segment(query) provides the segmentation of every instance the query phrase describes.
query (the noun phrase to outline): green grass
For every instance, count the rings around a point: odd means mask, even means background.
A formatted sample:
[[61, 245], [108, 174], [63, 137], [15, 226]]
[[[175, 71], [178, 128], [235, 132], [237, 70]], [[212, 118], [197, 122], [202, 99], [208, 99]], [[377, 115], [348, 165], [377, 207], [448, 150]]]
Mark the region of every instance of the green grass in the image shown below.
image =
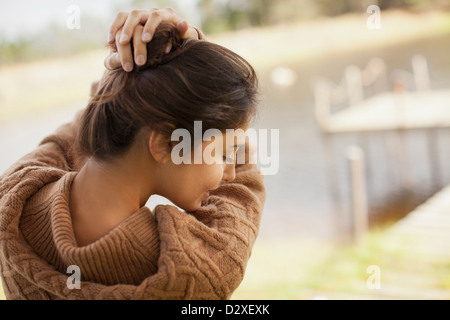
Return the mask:
[[[443, 261], [436, 261], [426, 255], [420, 254], [411, 249], [411, 239], [385, 230], [372, 231], [360, 244], [345, 246], [313, 243], [303, 240], [295, 240], [271, 243], [264, 240], [256, 244], [253, 255], [249, 263], [244, 281], [234, 294], [232, 299], [313, 299], [317, 297], [326, 297], [330, 299], [450, 299], [450, 263]], [[367, 282], [372, 273], [368, 273], [368, 267], [374, 265], [379, 267], [381, 289], [369, 289]]]

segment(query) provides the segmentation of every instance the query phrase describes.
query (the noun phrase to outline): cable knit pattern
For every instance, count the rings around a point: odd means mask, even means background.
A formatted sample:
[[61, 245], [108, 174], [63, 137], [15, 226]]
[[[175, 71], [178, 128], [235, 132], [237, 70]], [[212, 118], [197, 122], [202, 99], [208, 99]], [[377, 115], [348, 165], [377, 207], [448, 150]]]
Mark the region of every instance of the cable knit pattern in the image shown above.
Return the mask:
[[[262, 175], [255, 165], [246, 164], [236, 167], [236, 179], [232, 182], [224, 183], [209, 196], [197, 211], [183, 212], [171, 205], [156, 206], [154, 212], [145, 207], [137, 211], [104, 237], [85, 247], [77, 247], [73, 233], [68, 202], [71, 183], [85, 160], [73, 147], [78, 120], [61, 127], [56, 133], [45, 139], [36, 150], [22, 158], [0, 177], [0, 256], [1, 274], [6, 297], [10, 299], [228, 299], [241, 282], [257, 235], [266, 194]], [[81, 289], [68, 289], [66, 268], [73, 263], [81, 268]]]

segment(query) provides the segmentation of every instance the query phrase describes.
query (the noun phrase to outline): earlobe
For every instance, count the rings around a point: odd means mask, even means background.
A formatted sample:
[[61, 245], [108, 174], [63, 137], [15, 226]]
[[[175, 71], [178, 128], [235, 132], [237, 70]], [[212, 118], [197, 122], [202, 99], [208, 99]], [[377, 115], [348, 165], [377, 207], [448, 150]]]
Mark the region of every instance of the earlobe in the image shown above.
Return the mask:
[[167, 143], [167, 139], [158, 131], [157, 130], [153, 130], [150, 134], [148, 141], [148, 144], [150, 152], [155, 161], [159, 163], [167, 163], [170, 159], [170, 144]]

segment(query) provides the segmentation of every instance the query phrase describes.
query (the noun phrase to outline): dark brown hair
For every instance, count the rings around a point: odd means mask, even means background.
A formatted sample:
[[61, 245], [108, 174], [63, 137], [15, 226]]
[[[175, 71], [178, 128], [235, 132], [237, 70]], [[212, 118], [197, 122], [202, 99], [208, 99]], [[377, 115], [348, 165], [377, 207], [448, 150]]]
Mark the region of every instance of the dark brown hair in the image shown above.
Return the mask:
[[[82, 152], [101, 160], [107, 160], [124, 153], [132, 144], [141, 128], [157, 129], [169, 139], [173, 131], [178, 128], [184, 128], [193, 134], [194, 121], [202, 121], [203, 132], [213, 127], [220, 130], [240, 128], [248, 123], [256, 113], [257, 77], [255, 71], [249, 63], [237, 54], [219, 45], [203, 40], [182, 40], [175, 28], [167, 25], [160, 25], [151, 42], [147, 44], [147, 62], [143, 67], [136, 66], [132, 72], [127, 73], [122, 68], [105, 73], [95, 94], [91, 99], [82, 117], [77, 139], [78, 146]], [[169, 41], [173, 45], [169, 54], [164, 53]]]

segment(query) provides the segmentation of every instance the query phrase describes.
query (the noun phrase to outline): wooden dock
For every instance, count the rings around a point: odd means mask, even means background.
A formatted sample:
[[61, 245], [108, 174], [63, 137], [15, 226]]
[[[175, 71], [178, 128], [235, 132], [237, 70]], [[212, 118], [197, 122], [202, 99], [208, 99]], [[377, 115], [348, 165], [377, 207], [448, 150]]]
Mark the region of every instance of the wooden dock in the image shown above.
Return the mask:
[[450, 185], [439, 192], [404, 218], [398, 222], [391, 232], [411, 237], [411, 241], [408, 246], [408, 250], [412, 250], [417, 253], [430, 255], [434, 260], [448, 263], [450, 268]]
[[384, 236], [386, 254], [391, 255], [391, 260], [389, 264], [381, 268], [381, 288], [377, 290], [371, 290], [370, 296], [374, 298], [389, 299], [437, 299], [450, 300], [450, 187], [449, 185], [387, 230]]
[[437, 91], [392, 93], [383, 93], [367, 99], [360, 103], [323, 118], [320, 123], [324, 131], [328, 133], [351, 133], [404, 130], [423, 129], [446, 128], [450, 127], [450, 90], [435, 90]]
[[[315, 109], [317, 121], [321, 129], [326, 133], [333, 134], [349, 132], [353, 133], [402, 130], [446, 128], [450, 127], [450, 89], [432, 90], [430, 76], [426, 57], [419, 55], [412, 57], [412, 73], [405, 70], [396, 70], [389, 74], [383, 60], [375, 58], [370, 61], [365, 70], [353, 65], [346, 68], [340, 84], [335, 85], [326, 79], [319, 79], [315, 84]], [[345, 103], [348, 107], [338, 111], [333, 111], [333, 105]], [[371, 96], [366, 96], [365, 90], [372, 92]]]
[[[441, 152], [444, 146], [450, 145], [449, 134], [441, 137], [449, 142], [441, 144], [440, 133], [450, 130], [450, 89], [432, 89], [428, 63], [424, 56], [416, 55], [412, 59], [412, 71], [396, 70], [389, 73], [383, 60], [376, 58], [372, 59], [364, 70], [352, 64], [346, 68], [340, 83], [336, 85], [327, 79], [319, 79], [315, 84], [315, 115], [324, 146], [331, 195], [337, 208], [345, 201], [339, 191], [344, 182], [339, 181], [337, 164], [345, 150], [336, 148], [337, 142], [346, 141], [350, 137], [357, 141], [355, 145], [346, 145], [347, 149], [354, 152], [346, 152], [352, 170], [348, 178], [352, 183], [352, 213], [357, 229], [365, 230], [366, 211], [368, 206], [367, 200], [375, 194], [364, 195], [364, 183], [370, 179], [365, 177], [365, 166], [373, 171], [381, 170], [372, 154], [364, 155], [364, 151], [370, 150], [375, 138], [383, 142], [381, 153], [385, 154], [391, 176], [400, 183], [395, 188], [412, 192], [419, 187], [413, 183], [414, 173], [411, 152], [412, 146], [408, 141], [409, 134], [421, 134], [426, 144], [426, 161], [419, 164], [421, 168], [428, 167], [430, 180], [439, 188], [444, 187], [449, 181], [443, 179], [443, 173], [448, 167], [442, 160]], [[392, 180], [386, 179], [386, 190], [392, 187]], [[354, 159], [355, 150], [362, 155]]]
[[[332, 259], [338, 267], [329, 267], [328, 272], [341, 281], [326, 284], [335, 288], [330, 290], [324, 286], [326, 290], [319, 290], [314, 294], [331, 299], [370, 300], [450, 300], [450, 184], [393, 225], [379, 232], [367, 234], [365, 239]], [[348, 269], [363, 269], [367, 266], [366, 275], [359, 270], [360, 274], [351, 274], [339, 271], [339, 265], [352, 266]], [[379, 287], [375, 288], [368, 283], [374, 275], [370, 269], [379, 271], [378, 280]]]

